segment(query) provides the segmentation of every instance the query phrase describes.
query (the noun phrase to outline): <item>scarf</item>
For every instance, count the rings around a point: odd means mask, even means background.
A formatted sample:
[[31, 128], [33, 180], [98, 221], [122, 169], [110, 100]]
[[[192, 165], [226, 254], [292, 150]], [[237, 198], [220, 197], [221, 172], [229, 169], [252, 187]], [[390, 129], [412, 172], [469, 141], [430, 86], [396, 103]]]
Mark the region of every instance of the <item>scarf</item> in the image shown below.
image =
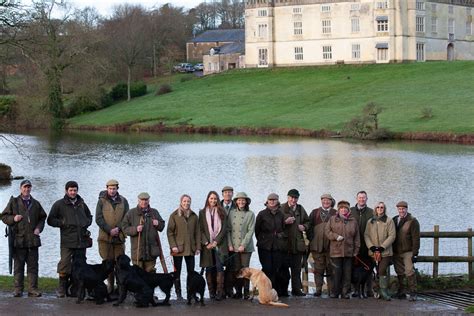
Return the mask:
[[214, 242], [217, 236], [221, 230], [221, 220], [218, 213], [217, 208], [213, 208], [213, 209], [206, 208], [206, 221], [207, 223], [210, 236], [210, 242]]
[[186, 210], [184, 209], [180, 206], [177, 210], [178, 216], [184, 216], [186, 220], [187, 219], [188, 219], [191, 213], [191, 209], [190, 208]]

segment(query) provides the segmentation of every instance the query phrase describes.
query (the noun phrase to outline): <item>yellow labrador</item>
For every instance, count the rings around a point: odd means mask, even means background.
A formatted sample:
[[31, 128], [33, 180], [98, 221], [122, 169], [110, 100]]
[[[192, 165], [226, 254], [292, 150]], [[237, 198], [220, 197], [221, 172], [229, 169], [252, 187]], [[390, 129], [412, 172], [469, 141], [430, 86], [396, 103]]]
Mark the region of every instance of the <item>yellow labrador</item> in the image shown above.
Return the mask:
[[278, 302], [278, 296], [276, 291], [272, 288], [272, 284], [269, 278], [262, 271], [252, 268], [243, 268], [238, 272], [237, 278], [245, 278], [250, 279], [253, 287], [252, 299], [256, 289], [258, 288], [259, 293], [258, 297], [259, 303], [265, 305], [269, 305], [281, 307], [288, 307], [288, 305], [280, 302]]

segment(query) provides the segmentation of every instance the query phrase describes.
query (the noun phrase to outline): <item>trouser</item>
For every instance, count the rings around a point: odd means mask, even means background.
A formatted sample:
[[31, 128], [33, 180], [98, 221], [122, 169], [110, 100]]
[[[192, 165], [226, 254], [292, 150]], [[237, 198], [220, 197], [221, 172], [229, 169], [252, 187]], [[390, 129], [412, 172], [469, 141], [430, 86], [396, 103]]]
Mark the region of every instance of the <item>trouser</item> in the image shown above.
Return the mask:
[[249, 267], [252, 252], [236, 252], [235, 254], [234, 252], [233, 262], [232, 267], [233, 265], [233, 281], [234, 281], [232, 285], [236, 289], [236, 293], [241, 295], [242, 291], [242, 288], [247, 285], [246, 284], [245, 279], [239, 278], [235, 278], [235, 276], [241, 268]]
[[399, 254], [394, 254], [393, 258], [394, 260], [395, 270], [397, 275], [404, 275], [408, 277], [415, 274], [414, 265], [412, 261], [413, 253], [413, 252], [409, 251], [411, 252], [407, 252]]
[[103, 241], [99, 241], [98, 243], [99, 253], [102, 259], [116, 260], [119, 255], [125, 254], [125, 244], [121, 243], [122, 244], [114, 244], [107, 242]]
[[325, 274], [328, 286], [328, 295], [332, 289], [333, 282], [333, 271], [330, 257], [328, 252], [319, 253], [315, 252], [311, 252], [314, 263], [314, 276], [315, 280], [316, 292], [321, 293], [323, 284], [324, 283], [323, 278]]
[[67, 248], [61, 247], [60, 251], [60, 255], [61, 257], [57, 267], [57, 272], [61, 275], [66, 276], [64, 275], [69, 275], [71, 274], [72, 264], [72, 260], [73, 256], [77, 254], [78, 255], [85, 256], [86, 254], [86, 248]]
[[192, 254], [191, 256], [173, 256], [173, 259], [174, 267], [176, 270], [176, 275], [178, 279], [180, 278], [182, 267], [183, 258], [184, 258], [186, 265], [187, 275], [189, 275], [194, 271], [195, 267], [195, 258]]
[[24, 270], [25, 262], [27, 265], [27, 272], [29, 280], [29, 291], [33, 290], [37, 290], [38, 272], [38, 259], [39, 261], [38, 247], [33, 247], [31, 248], [15, 248], [14, 253], [13, 259], [14, 267], [14, 282], [15, 290], [23, 291], [24, 285]]
[[302, 253], [299, 253], [295, 254], [288, 254], [288, 260], [289, 266], [291, 273], [291, 283], [292, 291], [301, 291], [302, 289], [301, 275], [303, 254]]
[[225, 293], [226, 296], [231, 297], [233, 296], [233, 289], [234, 285], [237, 281], [235, 279], [235, 273], [236, 269], [235, 264], [235, 259], [234, 259], [237, 253], [229, 251], [228, 256], [228, 260], [225, 265], [224, 283]]
[[334, 285], [333, 294], [338, 295], [342, 294], [343, 295], [349, 293], [351, 287], [352, 257], [332, 257], [331, 260], [334, 266]]
[[272, 287], [275, 289], [279, 288], [279, 285], [277, 281], [277, 274], [280, 270], [283, 262], [283, 252], [276, 250], [268, 250], [259, 248], [258, 250], [259, 260], [262, 266], [262, 270], [270, 280], [272, 283]]
[[211, 252], [211, 254], [213, 266], [210, 267], [206, 267], [206, 272], [224, 272], [224, 266], [222, 261], [220, 257], [218, 252], [214, 249], [212, 249]]
[[382, 257], [381, 261], [378, 264], [378, 276], [386, 276], [388, 268], [392, 259], [392, 257], [390, 256], [388, 257]]

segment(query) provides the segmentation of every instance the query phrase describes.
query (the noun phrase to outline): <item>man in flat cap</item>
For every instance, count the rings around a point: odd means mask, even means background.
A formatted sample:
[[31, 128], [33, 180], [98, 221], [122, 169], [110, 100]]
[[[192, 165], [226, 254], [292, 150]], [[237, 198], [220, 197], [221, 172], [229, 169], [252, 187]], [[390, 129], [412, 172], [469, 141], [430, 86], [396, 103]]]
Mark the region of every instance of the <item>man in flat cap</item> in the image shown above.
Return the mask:
[[[106, 190], [100, 192], [96, 208], [96, 215], [95, 219], [99, 228], [98, 243], [99, 253], [102, 259], [116, 260], [118, 256], [125, 253], [125, 239], [126, 237], [121, 228], [122, 221], [125, 215], [129, 210], [129, 205], [127, 199], [118, 193], [119, 184], [117, 180], [112, 179], [106, 182]], [[114, 271], [108, 277], [108, 292], [112, 293], [114, 289]]]
[[[233, 297], [234, 293], [233, 286], [235, 282], [234, 277], [235, 272], [232, 266], [234, 260], [227, 260], [225, 263], [224, 281], [225, 295], [228, 297]], [[230, 186], [224, 186], [222, 189], [222, 195], [223, 199], [221, 200], [221, 204], [226, 213], [227, 218], [228, 217], [232, 209], [236, 208], [236, 204], [233, 200], [234, 189]], [[234, 252], [229, 251], [228, 256], [233, 258]]]
[[[287, 250], [284, 262], [282, 266], [282, 273], [285, 274], [290, 267], [291, 275], [291, 284], [292, 290], [291, 292], [293, 296], [305, 296], [305, 294], [302, 290], [301, 273], [302, 263], [303, 256], [307, 250], [303, 234], [303, 232], [307, 231], [309, 226], [309, 218], [304, 208], [298, 201], [300, 194], [295, 188], [288, 191], [287, 198], [287, 202], [281, 205], [281, 210], [284, 216], [285, 222], [285, 234], [288, 238]], [[287, 294], [287, 290], [282, 287], [281, 292], [283, 294]]]
[[90, 232], [86, 229], [92, 224], [92, 216], [88, 207], [82, 198], [78, 193], [78, 183], [75, 181], [68, 181], [65, 186], [65, 194], [63, 198], [54, 203], [49, 213], [47, 221], [48, 225], [60, 228], [60, 252], [61, 258], [58, 264], [57, 271], [59, 274], [59, 286], [57, 292], [57, 296], [61, 298], [65, 297], [68, 280], [71, 274], [72, 263], [72, 259], [75, 255], [82, 256], [86, 256], [86, 248], [91, 246]]
[[332, 266], [330, 261], [329, 248], [330, 240], [324, 235], [324, 227], [331, 217], [337, 214], [337, 210], [332, 207], [334, 198], [329, 194], [323, 194], [321, 197], [321, 207], [314, 209], [309, 216], [308, 238], [310, 241], [310, 246], [309, 246], [314, 263], [314, 275], [316, 290], [314, 296], [318, 297], [322, 295], [323, 277], [325, 274], [326, 276], [328, 291], [328, 296], [331, 292], [333, 287], [333, 275]]
[[416, 262], [420, 246], [420, 225], [416, 218], [411, 215], [408, 211], [408, 203], [404, 201], [400, 201], [396, 205], [399, 214], [393, 218], [396, 228], [396, 238], [393, 247], [394, 254], [393, 255], [395, 270], [398, 278], [399, 286], [397, 297], [401, 299], [406, 298], [406, 295], [404, 285], [404, 278], [407, 277], [408, 282], [409, 298], [413, 301], [417, 299], [416, 278], [414, 267], [414, 263]]
[[28, 290], [28, 296], [33, 297], [38, 297], [42, 295], [38, 290], [38, 260], [39, 262], [38, 248], [41, 246], [40, 235], [43, 229], [47, 215], [39, 202], [31, 196], [31, 191], [32, 185], [30, 180], [23, 180], [20, 184], [20, 194], [16, 197], [11, 197], [1, 216], [2, 221], [10, 227], [10, 232], [14, 238], [14, 249], [13, 253], [14, 271], [14, 297], [20, 297], [23, 295], [24, 281], [24, 267], [26, 262], [29, 285]]
[[235, 203], [233, 200], [234, 189], [230, 186], [224, 186], [222, 190], [222, 194], [223, 200], [222, 198], [221, 204], [225, 211], [227, 216], [229, 215], [230, 210], [236, 207]]
[[163, 231], [165, 226], [165, 222], [156, 209], [150, 207], [150, 195], [145, 192], [138, 194], [138, 203], [137, 207], [130, 209], [123, 219], [122, 224], [123, 231], [129, 236], [131, 237], [131, 248], [132, 262], [148, 272], [155, 272], [156, 258], [160, 256], [160, 252], [161, 250], [157, 242], [158, 238], [159, 238], [158, 233]]

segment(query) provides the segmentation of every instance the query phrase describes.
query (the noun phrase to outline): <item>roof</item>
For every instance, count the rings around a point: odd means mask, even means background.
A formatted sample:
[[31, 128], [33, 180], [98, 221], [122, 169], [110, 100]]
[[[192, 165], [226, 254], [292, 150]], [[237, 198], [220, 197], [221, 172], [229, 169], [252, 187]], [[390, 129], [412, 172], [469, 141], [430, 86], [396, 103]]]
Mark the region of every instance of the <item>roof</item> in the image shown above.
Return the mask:
[[245, 40], [245, 33], [244, 29], [220, 29], [218, 30], [208, 30], [192, 39], [187, 42], [195, 43], [196, 42], [235, 42], [239, 41], [244, 42]]
[[220, 51], [217, 53], [222, 54], [233, 54], [237, 53], [244, 54], [245, 52], [245, 43], [242, 41], [238, 41], [240, 42], [237, 42], [226, 44], [220, 47]]

